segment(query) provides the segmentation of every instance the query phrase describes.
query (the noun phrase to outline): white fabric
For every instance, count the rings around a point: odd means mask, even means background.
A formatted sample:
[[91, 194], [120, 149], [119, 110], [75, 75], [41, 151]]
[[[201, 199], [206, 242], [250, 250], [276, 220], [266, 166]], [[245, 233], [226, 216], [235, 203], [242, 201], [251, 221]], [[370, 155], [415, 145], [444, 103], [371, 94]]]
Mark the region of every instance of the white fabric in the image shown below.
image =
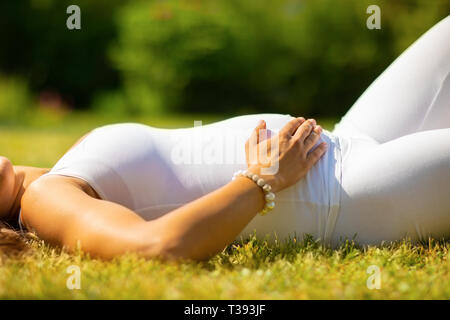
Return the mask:
[[333, 133], [343, 138], [348, 136], [350, 144], [343, 154], [341, 210], [333, 239], [336, 243], [340, 238], [356, 236], [356, 240], [363, 244], [371, 244], [400, 239], [406, 237], [416, 240], [425, 239], [430, 235], [437, 238], [450, 237], [450, 36], [450, 16], [447, 16], [407, 49], [364, 93], [336, 127]]
[[[269, 215], [255, 217], [239, 236], [246, 236], [254, 231], [261, 237], [275, 234], [280, 239], [307, 233], [326, 242], [337, 243], [344, 238], [355, 238], [360, 244], [374, 244], [408, 237], [415, 241], [429, 236], [450, 237], [450, 18], [447, 17], [429, 31], [399, 57], [367, 90], [344, 117], [332, 133], [325, 131], [322, 137], [330, 146], [326, 154], [301, 182], [277, 194], [276, 209]], [[49, 173], [79, 177], [87, 181], [103, 199], [119, 203], [135, 211], [147, 220], [154, 219], [227, 183], [231, 178], [234, 171], [245, 168], [244, 143], [259, 119], [265, 119], [269, 128], [277, 132], [290, 118], [286, 115], [267, 114], [238, 117], [199, 128], [168, 130], [134, 124], [120, 124], [98, 128], [61, 159]]]
[[[260, 119], [266, 120], [267, 126], [275, 133], [293, 117], [287, 115], [269, 114], [238, 116], [237, 117], [205, 126], [182, 129], [160, 129], [138, 124], [129, 123], [110, 125], [96, 129], [91, 133], [78, 145], [63, 156], [49, 173], [77, 177], [87, 181], [103, 199], [121, 204], [131, 209], [147, 220], [154, 219], [182, 205], [192, 201], [230, 182], [234, 172], [246, 168], [244, 144]], [[255, 217], [241, 234], [244, 238], [255, 230], [259, 236], [276, 233], [280, 237], [284, 238], [290, 235], [309, 233], [320, 239], [330, 238], [334, 225], [334, 219], [329, 217], [336, 216], [340, 197], [340, 153], [338, 140], [325, 130], [320, 141], [326, 141], [329, 146], [328, 151], [316, 166], [297, 184], [277, 194], [276, 206], [270, 215]]]

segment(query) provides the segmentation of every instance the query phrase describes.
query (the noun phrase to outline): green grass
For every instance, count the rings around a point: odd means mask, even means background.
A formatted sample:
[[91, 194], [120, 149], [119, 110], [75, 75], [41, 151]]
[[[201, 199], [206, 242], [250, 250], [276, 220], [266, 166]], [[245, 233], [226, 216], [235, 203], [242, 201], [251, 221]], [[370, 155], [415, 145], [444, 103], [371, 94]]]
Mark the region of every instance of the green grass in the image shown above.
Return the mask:
[[[337, 250], [323, 249], [309, 239], [296, 243], [269, 244], [263, 241], [251, 240], [231, 245], [222, 253], [207, 262], [164, 263], [157, 260], [146, 261], [130, 255], [108, 262], [89, 258], [80, 253], [68, 254], [36, 242], [31, 252], [21, 257], [4, 259], [0, 264], [0, 299], [20, 298], [79, 299], [450, 299], [449, 275], [450, 271], [449, 254], [450, 244], [434, 242], [425, 245], [413, 246], [407, 242], [400, 243], [380, 248], [372, 247], [362, 251], [350, 243]], [[79, 266], [81, 273], [81, 290], [67, 290], [66, 283], [69, 276], [66, 269], [72, 265]], [[381, 274], [381, 288], [370, 290], [366, 284], [368, 277], [367, 268], [372, 265], [379, 266]]]
[[[201, 263], [164, 263], [157, 260], [145, 260], [129, 255], [108, 262], [90, 258], [82, 253], [70, 254], [37, 241], [33, 242], [31, 250], [19, 256], [0, 256], [0, 299], [22, 298], [77, 299], [300, 299], [450, 299], [450, 243], [433, 241], [418, 245], [412, 245], [406, 241], [379, 247], [360, 248], [352, 243], [347, 243], [334, 250], [322, 248], [310, 238], [294, 241], [273, 244], [252, 238], [232, 245], [209, 261]], [[117, 119], [75, 115], [68, 118], [44, 120], [30, 126], [0, 126], [0, 154], [8, 157], [15, 163], [40, 166], [51, 166], [79, 136], [98, 125], [117, 121]], [[158, 126], [171, 127], [192, 125], [192, 119], [203, 119], [207, 122], [215, 120], [215, 117], [187, 117], [144, 119], [131, 119]], [[81, 290], [70, 290], [65, 286], [68, 278], [67, 267], [77, 265], [81, 271]], [[372, 265], [379, 267], [381, 272], [381, 289], [370, 290], [366, 285], [369, 275], [366, 269]], [[327, 121], [324, 126], [330, 130], [332, 121]]]

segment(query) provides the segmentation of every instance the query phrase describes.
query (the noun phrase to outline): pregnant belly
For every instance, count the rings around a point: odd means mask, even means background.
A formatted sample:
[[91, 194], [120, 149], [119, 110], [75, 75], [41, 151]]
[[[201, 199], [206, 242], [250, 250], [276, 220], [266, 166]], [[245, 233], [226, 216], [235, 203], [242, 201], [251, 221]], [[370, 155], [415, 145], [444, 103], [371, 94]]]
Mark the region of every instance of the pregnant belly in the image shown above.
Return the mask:
[[[339, 206], [339, 197], [335, 190], [340, 186], [336, 173], [336, 156], [334, 152], [335, 145], [332, 139], [324, 137], [330, 145], [330, 153], [319, 161], [308, 173], [306, 177], [294, 185], [278, 193], [275, 208], [269, 215], [262, 216], [257, 215], [235, 239], [245, 238], [254, 233], [261, 239], [266, 238], [273, 241], [275, 239], [283, 240], [295, 237], [303, 238], [305, 234], [310, 234], [315, 238], [326, 239], [330, 237], [334, 229], [334, 224]], [[159, 148], [158, 154], [152, 164], [155, 168], [151, 169], [154, 181], [164, 181], [148, 187], [157, 197], [146, 206], [142, 206], [136, 209], [136, 212], [147, 219], [154, 219], [215, 190], [229, 182], [235, 171], [246, 168], [245, 159], [245, 152], [230, 148], [225, 150], [239, 161], [235, 163], [218, 162], [202, 163], [182, 162], [178, 163], [173, 161], [173, 146], [168, 149], [166, 143], [164, 148]], [[178, 146], [186, 146], [186, 151], [194, 150], [186, 140]], [[212, 141], [212, 145], [220, 145], [220, 141]], [[186, 156], [186, 159], [194, 159]]]
[[[66, 154], [51, 171], [55, 174], [63, 174], [83, 179], [97, 192], [102, 199], [119, 203], [133, 210], [147, 220], [152, 220], [217, 189], [229, 182], [234, 172], [246, 168], [244, 144], [251, 132], [261, 118], [266, 120], [268, 128], [275, 133], [290, 120], [291, 116], [271, 114], [267, 115], [253, 115], [234, 118], [202, 127], [175, 130], [159, 129], [137, 124], [122, 124], [103, 127], [95, 130], [78, 145]], [[321, 139], [326, 139], [330, 146], [327, 153], [308, 173], [306, 177], [293, 186], [277, 194], [276, 208], [269, 216], [256, 216], [238, 237], [245, 237], [255, 231], [260, 238], [269, 234], [283, 239], [308, 233], [316, 237], [322, 237], [326, 232], [330, 210], [335, 204], [335, 199], [331, 199], [335, 185], [335, 164], [334, 143], [326, 131]]]

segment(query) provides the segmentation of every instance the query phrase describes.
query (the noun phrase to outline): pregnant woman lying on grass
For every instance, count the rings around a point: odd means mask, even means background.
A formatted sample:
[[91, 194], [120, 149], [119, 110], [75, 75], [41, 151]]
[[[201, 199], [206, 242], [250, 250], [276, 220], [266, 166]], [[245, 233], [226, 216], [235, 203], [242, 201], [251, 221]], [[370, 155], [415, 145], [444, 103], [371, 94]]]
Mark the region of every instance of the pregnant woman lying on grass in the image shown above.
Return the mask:
[[369, 88], [343, 118], [332, 133], [324, 130], [313, 120], [275, 114], [246, 115], [203, 126], [172, 130], [155, 128], [139, 124], [116, 124], [95, 129], [84, 137], [58, 161], [51, 170], [14, 166], [5, 158], [1, 158], [0, 201], [0, 218], [10, 225], [29, 230], [48, 243], [72, 249], [78, 247], [94, 256], [109, 258], [128, 252], [133, 252], [146, 257], [206, 259], [219, 252], [234, 240], [256, 232], [257, 237], [285, 239], [310, 234], [324, 243], [334, 245], [343, 239], [354, 238], [359, 244], [375, 244], [407, 238], [416, 241], [429, 237], [449, 238], [450, 231], [450, 16], [426, 33], [398, 58]]

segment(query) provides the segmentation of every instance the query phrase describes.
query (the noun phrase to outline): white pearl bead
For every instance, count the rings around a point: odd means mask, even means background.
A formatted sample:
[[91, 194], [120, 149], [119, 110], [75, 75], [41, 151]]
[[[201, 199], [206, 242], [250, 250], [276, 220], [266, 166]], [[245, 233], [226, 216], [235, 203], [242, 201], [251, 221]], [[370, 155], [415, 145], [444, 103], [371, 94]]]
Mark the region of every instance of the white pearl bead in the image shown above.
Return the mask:
[[275, 194], [271, 192], [270, 192], [266, 194], [265, 197], [266, 201], [273, 201], [275, 198]]
[[265, 183], [264, 179], [260, 178], [257, 180], [257, 185], [261, 187], [262, 187], [266, 184]]
[[232, 180], [235, 180], [237, 177], [242, 176], [246, 177], [252, 180], [253, 181], [260, 187], [264, 190], [265, 194], [265, 200], [266, 202], [264, 208], [258, 213], [261, 215], [265, 215], [275, 207], [275, 194], [270, 190], [272, 189], [270, 185], [266, 184], [265, 180], [261, 178], [256, 174], [255, 174], [248, 170], [237, 170], [233, 175]]

